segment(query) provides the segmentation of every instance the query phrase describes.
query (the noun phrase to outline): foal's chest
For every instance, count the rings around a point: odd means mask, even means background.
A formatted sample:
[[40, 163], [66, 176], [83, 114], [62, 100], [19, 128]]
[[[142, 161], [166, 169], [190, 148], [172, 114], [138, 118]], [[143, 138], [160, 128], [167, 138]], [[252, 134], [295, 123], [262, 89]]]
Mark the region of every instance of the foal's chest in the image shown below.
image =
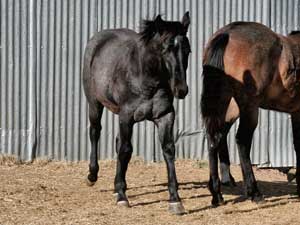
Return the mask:
[[168, 93], [167, 91], [163, 90], [158, 90], [154, 96], [150, 99], [145, 99], [140, 102], [137, 107], [134, 113], [134, 120], [138, 122], [139, 121], [146, 120], [144, 119], [153, 120], [159, 118], [172, 110], [173, 110], [173, 96]]

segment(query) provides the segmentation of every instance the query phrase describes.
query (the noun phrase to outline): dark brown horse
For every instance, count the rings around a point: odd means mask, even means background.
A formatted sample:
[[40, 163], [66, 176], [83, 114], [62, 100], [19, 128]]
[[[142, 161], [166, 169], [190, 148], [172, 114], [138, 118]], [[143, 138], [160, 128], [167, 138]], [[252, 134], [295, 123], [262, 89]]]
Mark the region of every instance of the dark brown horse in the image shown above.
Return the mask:
[[180, 22], [163, 21], [160, 15], [153, 21], [145, 21], [143, 31], [139, 33], [126, 29], [105, 30], [96, 34], [88, 43], [85, 51], [83, 73], [83, 84], [89, 107], [91, 151], [88, 180], [88, 184], [92, 185], [96, 182], [99, 168], [98, 162], [97, 149], [101, 128], [101, 118], [104, 107], [119, 115], [119, 133], [116, 139], [117, 165], [115, 180], [115, 190], [118, 205], [130, 206], [125, 192], [127, 188], [125, 177], [127, 168], [132, 154], [131, 136], [134, 124], [143, 120], [153, 121], [157, 126], [165, 160], [167, 165], [168, 177], [168, 184], [170, 196], [170, 204], [169, 208], [172, 213], [180, 214], [184, 212], [178, 192], [178, 185], [174, 166], [175, 150], [173, 135], [174, 112], [173, 103], [174, 96], [182, 100], [188, 94], [188, 87], [186, 81], [186, 72], [190, 50], [189, 40], [186, 35], [190, 21], [188, 11]]
[[201, 104], [202, 113], [210, 144], [209, 153], [210, 173], [209, 188], [213, 198], [212, 205], [218, 205], [224, 202], [220, 189], [220, 182], [218, 174], [218, 156], [219, 156], [223, 173], [223, 182], [234, 182], [229, 170], [229, 162], [227, 142], [227, 133], [239, 116], [240, 122], [236, 137], [239, 153], [242, 172], [245, 185], [246, 195], [257, 201], [264, 200], [258, 189], [256, 180], [252, 170], [250, 158], [250, 151], [253, 134], [258, 122], [258, 107], [267, 109], [290, 113], [292, 120], [292, 128], [297, 161], [297, 169], [296, 178], [298, 196], [300, 192], [300, 90], [299, 86], [300, 76], [300, 32], [293, 32], [286, 37], [275, 33], [267, 27], [261, 24], [250, 22], [235, 22], [226, 26], [215, 33], [208, 43], [205, 49], [203, 63], [203, 90]]

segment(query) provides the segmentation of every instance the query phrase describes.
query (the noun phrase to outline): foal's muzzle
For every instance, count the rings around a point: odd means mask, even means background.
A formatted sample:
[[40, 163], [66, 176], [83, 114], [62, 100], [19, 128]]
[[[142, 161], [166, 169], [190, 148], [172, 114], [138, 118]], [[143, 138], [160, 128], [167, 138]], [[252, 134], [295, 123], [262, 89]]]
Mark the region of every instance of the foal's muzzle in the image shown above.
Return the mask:
[[175, 87], [174, 91], [175, 90], [174, 96], [179, 99], [184, 99], [188, 93], [188, 86], [186, 85], [181, 85], [183, 86]]

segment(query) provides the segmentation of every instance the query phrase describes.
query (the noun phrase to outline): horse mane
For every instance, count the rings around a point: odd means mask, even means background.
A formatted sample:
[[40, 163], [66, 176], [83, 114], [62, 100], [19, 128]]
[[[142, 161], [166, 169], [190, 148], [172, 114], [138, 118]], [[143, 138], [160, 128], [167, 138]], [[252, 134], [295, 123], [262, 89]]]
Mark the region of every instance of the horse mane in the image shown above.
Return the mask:
[[157, 34], [155, 33], [164, 34], [163, 36], [167, 36], [171, 34], [184, 34], [187, 32], [186, 31], [181, 23], [177, 21], [165, 21], [161, 19], [161, 15], [159, 15], [153, 20], [143, 20], [142, 25], [142, 29], [140, 33], [141, 37], [141, 40], [146, 44], [148, 44], [152, 38]]
[[142, 25], [142, 31], [140, 32], [141, 38], [142, 41], [147, 44], [155, 35], [156, 34], [156, 30], [155, 21], [151, 20], [143, 20]]
[[298, 31], [293, 31], [289, 33], [289, 36], [296, 35], [300, 34], [300, 31], [296, 30]]

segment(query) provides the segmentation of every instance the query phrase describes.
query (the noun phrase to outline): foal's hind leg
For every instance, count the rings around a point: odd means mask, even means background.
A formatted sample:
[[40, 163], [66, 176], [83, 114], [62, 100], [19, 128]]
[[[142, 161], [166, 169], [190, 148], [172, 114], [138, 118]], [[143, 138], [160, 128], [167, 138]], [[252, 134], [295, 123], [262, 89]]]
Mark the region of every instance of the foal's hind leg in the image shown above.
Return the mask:
[[300, 198], [300, 113], [296, 113], [298, 114], [292, 114], [292, 123], [293, 139], [294, 147], [296, 154], [296, 174], [297, 192], [297, 193]]
[[169, 209], [170, 212], [176, 214], [183, 214], [185, 211], [178, 194], [178, 184], [176, 176], [174, 160], [175, 160], [175, 148], [173, 136], [173, 127], [175, 115], [174, 111], [171, 112], [156, 120], [155, 119], [155, 123], [158, 127], [159, 138], [160, 140], [163, 151], [163, 155], [167, 166], [168, 178], [168, 187], [170, 196]]
[[99, 170], [98, 159], [97, 147], [100, 135], [101, 129], [101, 119], [103, 111], [103, 105], [99, 103], [94, 103], [96, 104], [89, 104], [89, 113], [90, 127], [90, 131], [89, 136], [90, 134], [91, 148], [90, 158], [89, 171], [89, 176], [88, 174], [87, 184], [90, 186], [94, 185], [97, 180], [97, 175]]
[[255, 129], [257, 125], [258, 117], [258, 108], [254, 108], [246, 110], [241, 112], [239, 128], [236, 137], [238, 147], [242, 172], [246, 191], [246, 195], [251, 197], [253, 201], [260, 201], [264, 199], [258, 189], [257, 184], [252, 168], [250, 157], [250, 152], [253, 135]]
[[218, 149], [219, 154], [220, 166], [221, 177], [221, 181], [222, 185], [231, 186], [236, 186], [235, 180], [234, 179], [230, 172], [230, 162], [228, 149], [227, 138], [228, 133], [232, 125], [232, 123], [225, 123], [224, 129], [223, 130], [221, 139], [218, 146], [219, 150]]
[[128, 164], [131, 158], [132, 152], [132, 147], [131, 140], [134, 122], [132, 117], [127, 115], [124, 115], [120, 113], [119, 122], [119, 134], [116, 140], [117, 162], [116, 174], [115, 179], [115, 192], [117, 195], [117, 204], [120, 205], [129, 206], [128, 200], [125, 192], [126, 192], [127, 187], [126, 180], [126, 173], [128, 166]]

